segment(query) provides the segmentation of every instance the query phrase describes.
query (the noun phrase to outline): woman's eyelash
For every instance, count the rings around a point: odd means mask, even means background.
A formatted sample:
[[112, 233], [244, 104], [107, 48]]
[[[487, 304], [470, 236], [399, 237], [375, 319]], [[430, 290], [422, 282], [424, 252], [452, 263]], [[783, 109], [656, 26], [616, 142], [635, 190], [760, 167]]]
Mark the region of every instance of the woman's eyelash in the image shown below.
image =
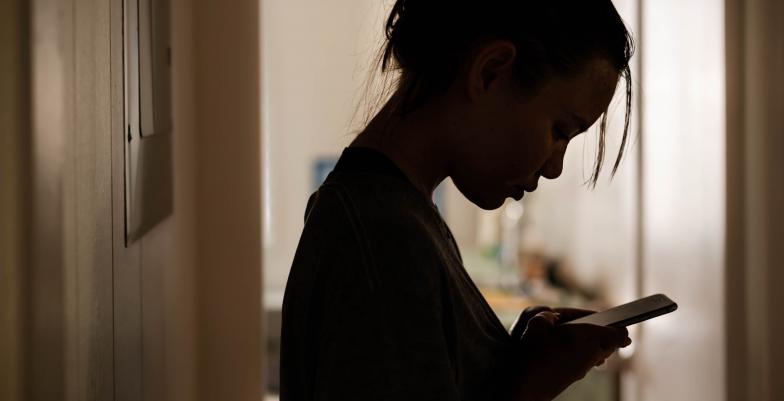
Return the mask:
[[553, 128], [553, 131], [557, 138], [565, 140], [567, 141], [570, 140], [570, 137], [562, 130], [556, 127], [557, 128]]

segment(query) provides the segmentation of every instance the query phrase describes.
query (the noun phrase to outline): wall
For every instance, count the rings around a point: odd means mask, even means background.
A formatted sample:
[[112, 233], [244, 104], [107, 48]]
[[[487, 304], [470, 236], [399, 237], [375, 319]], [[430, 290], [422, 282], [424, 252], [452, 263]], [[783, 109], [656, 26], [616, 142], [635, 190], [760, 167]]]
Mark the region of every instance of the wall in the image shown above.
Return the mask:
[[0, 93], [0, 328], [0, 383], [0, 399], [10, 401], [20, 401], [24, 399], [25, 368], [24, 353], [25, 346], [24, 335], [26, 305], [23, 286], [27, 262], [29, 214], [28, 204], [29, 162], [29, 23], [27, 2], [19, 0], [0, 2]]
[[[2, 305], [2, 317], [21, 332], [3, 330], [0, 347], [23, 343], [16, 360], [3, 357], [0, 371], [1, 399], [58, 400], [150, 400], [154, 399], [203, 400], [259, 400], [263, 392], [261, 302], [261, 255], [258, 22], [258, 5], [254, 0], [223, 5], [210, 2], [173, 1], [172, 33], [174, 46], [174, 136], [175, 212], [140, 240], [126, 247], [124, 240], [123, 117], [122, 0], [35, 0], [29, 14], [11, 8], [23, 3], [3, 3], [2, 18], [18, 18], [19, 24], [2, 24], [10, 31], [30, 22], [31, 135], [24, 136], [24, 69], [8, 69], [20, 77], [9, 95], [20, 103], [8, 102], [4, 85], [15, 76], [3, 72], [3, 111], [2, 164], [3, 192], [0, 218], [24, 208], [16, 202], [29, 198], [29, 222], [23, 213], [2, 231], [2, 255], [15, 265], [3, 263], [3, 300], [21, 300], [27, 314], [10, 303]], [[18, 46], [7, 54], [3, 32], [3, 62], [14, 68], [24, 67], [25, 38], [9, 36]], [[29, 183], [7, 181], [25, 178], [25, 160], [29, 160]], [[10, 375], [4, 368], [23, 365], [17, 376]]]
[[245, 0], [221, 3], [208, 0], [200, 0], [193, 3], [192, 50], [194, 100], [192, 112], [195, 152], [194, 183], [197, 277], [197, 301], [199, 328], [199, 397], [203, 400], [260, 400], [264, 387], [261, 361], [264, 355], [262, 347], [262, 295], [261, 258], [262, 232], [260, 108], [259, 1]]
[[724, 314], [725, 178], [724, 15], [724, 3], [718, 0], [657, 0], [643, 2], [642, 15], [642, 109], [643, 128], [642, 157], [642, 288], [645, 293], [663, 292], [680, 304], [678, 311], [664, 319], [657, 319], [643, 324], [634, 364], [640, 383], [639, 400], [724, 400], [725, 354]]
[[146, 304], [142, 302], [142, 269], [163, 271], [167, 260], [142, 249], [145, 240], [126, 249], [123, 234], [123, 149], [121, 13], [122, 2], [72, 1], [41, 1], [34, 3], [32, 18], [33, 34], [33, 168], [32, 187], [33, 209], [30, 287], [30, 398], [37, 400], [61, 399], [72, 400], [125, 399], [159, 398], [161, 386], [149, 379], [143, 389], [142, 370], [152, 377], [160, 377], [156, 346], [163, 337], [147, 334], [164, 324], [157, 313], [159, 307], [148, 286], [144, 287]]
[[781, 129], [784, 124], [784, 80], [781, 76], [784, 65], [784, 4], [777, 0], [728, 1], [726, 5], [727, 77], [727, 146], [726, 153], [728, 166], [727, 187], [727, 247], [725, 321], [728, 342], [726, 381], [727, 399], [739, 399], [768, 401], [784, 399], [784, 385], [780, 379], [784, 366], [784, 341], [781, 334], [784, 329], [780, 316], [784, 298], [781, 288], [784, 284], [781, 262], [784, 257], [781, 240], [784, 236], [784, 165], [781, 156], [784, 146]]

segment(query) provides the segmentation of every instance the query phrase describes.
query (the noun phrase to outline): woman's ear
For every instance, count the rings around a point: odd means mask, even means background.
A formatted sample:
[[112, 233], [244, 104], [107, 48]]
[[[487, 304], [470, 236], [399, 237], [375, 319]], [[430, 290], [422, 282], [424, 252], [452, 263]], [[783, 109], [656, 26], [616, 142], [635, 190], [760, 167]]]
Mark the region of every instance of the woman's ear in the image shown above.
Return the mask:
[[516, 48], [512, 42], [505, 40], [494, 40], [484, 44], [474, 53], [467, 70], [467, 89], [469, 98], [473, 100], [479, 98], [491, 88], [495, 83], [499, 82], [499, 77], [512, 72], [516, 55]]

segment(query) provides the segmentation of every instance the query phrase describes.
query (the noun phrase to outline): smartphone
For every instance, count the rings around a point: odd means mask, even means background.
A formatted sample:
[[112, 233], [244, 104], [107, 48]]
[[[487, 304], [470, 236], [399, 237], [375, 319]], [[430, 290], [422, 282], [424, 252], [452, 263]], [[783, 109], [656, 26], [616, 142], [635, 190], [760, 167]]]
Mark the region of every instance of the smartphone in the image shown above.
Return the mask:
[[573, 324], [584, 323], [604, 326], [621, 327], [626, 327], [659, 316], [675, 311], [678, 307], [676, 303], [666, 296], [662, 294], [655, 294], [624, 304], [617, 306], [607, 310], [591, 314], [575, 320], [564, 323], [565, 324]]

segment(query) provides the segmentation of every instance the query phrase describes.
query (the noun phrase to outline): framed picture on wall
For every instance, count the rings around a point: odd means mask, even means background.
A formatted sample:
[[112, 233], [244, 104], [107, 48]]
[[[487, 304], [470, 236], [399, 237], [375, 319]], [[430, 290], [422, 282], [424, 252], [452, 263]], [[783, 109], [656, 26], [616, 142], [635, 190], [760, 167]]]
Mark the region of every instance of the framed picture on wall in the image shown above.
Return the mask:
[[325, 180], [331, 171], [333, 170], [337, 163], [339, 156], [328, 156], [326, 157], [320, 157], [315, 159], [313, 163], [313, 179], [311, 191], [316, 191]]

